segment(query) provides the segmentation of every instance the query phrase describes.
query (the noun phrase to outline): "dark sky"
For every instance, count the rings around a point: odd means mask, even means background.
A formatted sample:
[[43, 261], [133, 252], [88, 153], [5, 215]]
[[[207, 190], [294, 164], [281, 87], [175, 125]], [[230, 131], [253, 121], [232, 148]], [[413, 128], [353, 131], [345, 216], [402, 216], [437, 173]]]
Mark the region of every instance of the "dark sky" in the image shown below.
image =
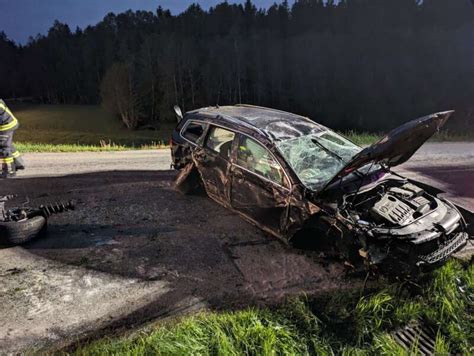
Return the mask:
[[[175, 14], [187, 8], [191, 3], [196, 2], [206, 9], [224, 0], [0, 0], [0, 32], [4, 31], [10, 39], [23, 44], [27, 41], [29, 36], [34, 36], [39, 33], [45, 34], [49, 28], [56, 19], [69, 25], [73, 31], [77, 26], [83, 28], [88, 25], [97, 23], [109, 12], [119, 13], [129, 9], [136, 10], [149, 10], [154, 11], [160, 4], [164, 9], [169, 9]], [[259, 7], [267, 7], [280, 0], [252, 0]], [[242, 2], [245, 0], [235, 0], [229, 3]]]

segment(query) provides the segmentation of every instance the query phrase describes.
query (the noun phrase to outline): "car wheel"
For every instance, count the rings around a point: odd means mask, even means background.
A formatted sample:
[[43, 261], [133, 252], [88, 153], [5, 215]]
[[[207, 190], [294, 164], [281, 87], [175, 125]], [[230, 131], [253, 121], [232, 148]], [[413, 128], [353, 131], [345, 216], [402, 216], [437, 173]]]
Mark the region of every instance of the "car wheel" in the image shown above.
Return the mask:
[[21, 221], [15, 222], [16, 221], [8, 222], [0, 222], [0, 244], [5, 245], [16, 245], [23, 244], [30, 241], [38, 235], [38, 234], [46, 229], [47, 223], [46, 218], [42, 216], [35, 216], [35, 217]]

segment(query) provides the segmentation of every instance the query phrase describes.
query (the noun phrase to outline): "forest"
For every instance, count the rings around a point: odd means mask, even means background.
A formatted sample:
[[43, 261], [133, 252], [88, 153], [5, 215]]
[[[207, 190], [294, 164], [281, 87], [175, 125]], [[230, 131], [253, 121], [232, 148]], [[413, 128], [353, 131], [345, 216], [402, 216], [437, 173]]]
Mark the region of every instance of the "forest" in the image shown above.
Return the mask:
[[410, 119], [436, 111], [456, 109], [455, 130], [474, 130], [474, 6], [471, 0], [304, 0], [278, 2], [267, 9], [259, 9], [248, 0], [241, 4], [223, 2], [207, 10], [194, 3], [178, 15], [160, 7], [154, 12], [140, 11], [106, 15], [101, 22], [83, 29], [72, 29], [66, 24], [56, 21], [45, 35], [32, 36], [26, 45], [18, 45], [0, 31], [0, 97], [5, 99], [24, 98], [46, 104], [101, 104], [108, 108], [131, 129], [173, 120], [172, 106], [178, 103], [185, 111], [204, 106], [243, 103], [272, 107], [302, 114], [336, 129], [374, 131], [385, 130]]

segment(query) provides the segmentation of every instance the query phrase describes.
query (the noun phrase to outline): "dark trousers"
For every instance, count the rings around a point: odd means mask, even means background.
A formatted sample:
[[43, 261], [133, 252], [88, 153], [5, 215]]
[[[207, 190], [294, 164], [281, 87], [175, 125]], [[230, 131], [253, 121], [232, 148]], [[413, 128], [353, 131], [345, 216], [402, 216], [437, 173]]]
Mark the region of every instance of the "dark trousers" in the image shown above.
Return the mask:
[[14, 132], [15, 131], [11, 130], [10, 131], [6, 131], [0, 132], [0, 159], [4, 158], [2, 159], [13, 157], [13, 152], [17, 151], [16, 150], [13, 144], [13, 138]]
[[15, 149], [12, 142], [13, 138], [14, 130], [7, 131], [0, 131], [0, 164], [1, 168], [0, 173], [0, 178], [6, 178], [15, 176], [16, 172], [15, 158], [14, 157]]

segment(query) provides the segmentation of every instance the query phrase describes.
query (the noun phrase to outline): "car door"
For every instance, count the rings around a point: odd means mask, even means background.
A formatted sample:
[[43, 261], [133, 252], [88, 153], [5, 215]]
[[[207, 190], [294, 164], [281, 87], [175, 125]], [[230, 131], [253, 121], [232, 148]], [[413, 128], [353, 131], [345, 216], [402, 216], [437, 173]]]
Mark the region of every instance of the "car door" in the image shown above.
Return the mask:
[[210, 125], [207, 137], [203, 148], [197, 148], [194, 154], [195, 161], [200, 173], [207, 193], [213, 198], [226, 205], [230, 204], [229, 195], [229, 190], [230, 184], [229, 180], [230, 164], [230, 159], [235, 133], [230, 130], [216, 126]]
[[281, 166], [269, 150], [255, 140], [245, 135], [240, 134], [237, 139], [238, 140], [236, 149], [235, 158], [231, 171], [231, 203], [233, 208], [241, 212], [253, 220], [258, 224], [280, 235], [282, 223], [284, 223], [287, 215], [288, 199], [290, 192], [288, 180]]

